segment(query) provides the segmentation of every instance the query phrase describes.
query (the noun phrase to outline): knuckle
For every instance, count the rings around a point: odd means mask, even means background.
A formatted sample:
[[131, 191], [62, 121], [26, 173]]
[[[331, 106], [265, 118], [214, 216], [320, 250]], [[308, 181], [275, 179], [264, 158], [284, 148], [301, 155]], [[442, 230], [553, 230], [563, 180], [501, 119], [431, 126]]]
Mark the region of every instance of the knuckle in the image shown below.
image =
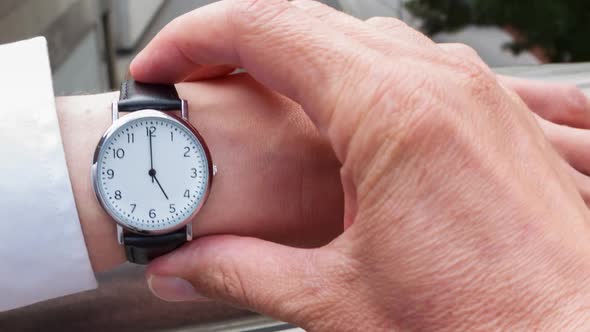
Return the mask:
[[492, 83], [490, 82], [496, 83], [496, 79], [487, 71], [479, 65], [475, 63], [467, 62], [461, 67], [460, 72], [468, 78], [470, 82], [477, 84]]
[[450, 55], [438, 59], [440, 59], [449, 66], [455, 68], [461, 75], [469, 77], [491, 76], [491, 71], [489, 68], [481, 58], [475, 49], [468, 45], [461, 43], [451, 43], [447, 44], [441, 44], [441, 46]]
[[455, 76], [455, 79], [458, 80], [458, 86], [467, 88], [467, 90], [473, 97], [485, 97], [489, 99], [496, 94], [499, 86], [495, 75], [485, 66], [472, 61], [460, 61], [454, 63], [452, 70]]
[[473, 61], [464, 61], [464, 59], [458, 58], [451, 59], [449, 64], [454, 67], [457, 74], [462, 78], [466, 78], [471, 81], [478, 81], [489, 80], [492, 76], [486, 66], [481, 63]]
[[[484, 109], [489, 110], [493, 110], [499, 114], [503, 114], [506, 115], [512, 113], [513, 115], [516, 106], [522, 106], [522, 104], [515, 102], [504, 90], [495, 79], [489, 79], [485, 78], [481, 79], [476, 79], [467, 82], [466, 88], [467, 92], [473, 99], [474, 105], [480, 106]], [[488, 77], [487, 73], [483, 72], [482, 77]], [[516, 100], [520, 102], [520, 98]]]

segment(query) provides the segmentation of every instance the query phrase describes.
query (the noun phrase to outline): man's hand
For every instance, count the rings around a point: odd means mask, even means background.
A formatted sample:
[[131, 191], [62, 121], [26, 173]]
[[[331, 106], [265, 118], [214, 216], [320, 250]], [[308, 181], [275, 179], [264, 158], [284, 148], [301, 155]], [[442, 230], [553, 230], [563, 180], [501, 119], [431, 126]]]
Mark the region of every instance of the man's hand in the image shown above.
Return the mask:
[[[201, 236], [209, 234], [230, 233], [258, 237], [300, 247], [320, 246], [329, 242], [341, 233], [343, 203], [339, 172], [340, 164], [333, 154], [326, 140], [319, 135], [309, 120], [295, 103], [260, 86], [247, 75], [235, 75], [213, 81], [177, 85], [184, 99], [188, 98], [191, 105], [193, 122], [206, 136], [209, 143], [215, 145], [214, 158], [225, 169], [242, 171], [222, 174], [216, 180], [215, 191], [221, 191], [220, 195], [213, 195], [208, 205], [215, 205], [202, 211], [207, 214], [195, 221], [195, 234]], [[114, 224], [97, 204], [90, 186], [87, 168], [97, 141], [110, 122], [108, 106], [117, 94], [59, 98], [57, 102], [66, 154], [86, 241], [95, 270], [99, 271], [112, 268], [124, 260], [121, 246], [117, 245]], [[590, 108], [579, 103], [579, 90], [554, 85], [519, 81], [518, 93], [538, 114], [552, 114], [551, 120], [561, 123], [564, 117], [570, 118], [568, 125], [579, 127], [590, 117]], [[569, 167], [585, 199], [590, 196], [590, 180], [580, 172], [589, 173], [590, 161], [585, 157], [590, 139], [590, 132], [558, 125], [539, 119], [552, 142], [574, 167]], [[254, 169], [246, 176], [250, 169], [243, 165], [258, 165], [248, 160], [267, 160], [267, 171], [263, 172]], [[224, 208], [228, 200], [235, 200], [241, 196], [240, 203], [231, 209]], [[285, 168], [294, 167], [305, 171], [284, 172]], [[303, 197], [305, 202], [292, 204]], [[549, 95], [547, 102], [539, 102]], [[229, 174], [236, 174], [228, 180]]]
[[[498, 82], [496, 76], [474, 58], [450, 52], [416, 34], [395, 20], [386, 34], [372, 24], [349, 19], [337, 29], [333, 18], [317, 17], [307, 9], [316, 3], [298, 1], [222, 1], [183, 16], [166, 28], [133, 63], [132, 74], [140, 81], [176, 82], [229, 66], [245, 68], [258, 81], [300, 103], [333, 148], [340, 162], [345, 202], [343, 222], [347, 230], [333, 242], [318, 249], [298, 249], [260, 240], [236, 236], [208, 236], [154, 262], [147, 271], [153, 291], [170, 299], [189, 299], [200, 293], [298, 324], [310, 331], [447, 330], [543, 329], [548, 330], [583, 330], [588, 318], [590, 255], [588, 211], [562, 160], [546, 141], [536, 121], [522, 100]], [[363, 39], [351, 34], [360, 30]]]

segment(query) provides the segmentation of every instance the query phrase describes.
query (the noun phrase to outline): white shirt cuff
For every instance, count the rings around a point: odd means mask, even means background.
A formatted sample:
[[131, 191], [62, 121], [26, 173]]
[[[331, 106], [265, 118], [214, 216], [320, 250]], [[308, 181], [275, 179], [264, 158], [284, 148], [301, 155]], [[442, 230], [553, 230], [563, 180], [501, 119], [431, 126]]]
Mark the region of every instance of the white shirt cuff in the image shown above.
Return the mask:
[[0, 46], [0, 185], [0, 311], [8, 310], [53, 298], [96, 288], [97, 284], [89, 259], [79, 221], [66, 165], [56, 112], [46, 40], [40, 37], [34, 39]]

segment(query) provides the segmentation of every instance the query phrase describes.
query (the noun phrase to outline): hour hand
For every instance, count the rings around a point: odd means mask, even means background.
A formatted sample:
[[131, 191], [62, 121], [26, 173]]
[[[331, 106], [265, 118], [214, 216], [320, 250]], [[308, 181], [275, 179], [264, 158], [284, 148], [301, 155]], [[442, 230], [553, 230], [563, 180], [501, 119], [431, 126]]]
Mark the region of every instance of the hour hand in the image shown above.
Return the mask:
[[[167, 200], [169, 200], [169, 198], [161, 185], [157, 178], [155, 174], [155, 170], [152, 176], [153, 181], [155, 179], [156, 182], [159, 187]], [[150, 174], [151, 176], [151, 171]]]

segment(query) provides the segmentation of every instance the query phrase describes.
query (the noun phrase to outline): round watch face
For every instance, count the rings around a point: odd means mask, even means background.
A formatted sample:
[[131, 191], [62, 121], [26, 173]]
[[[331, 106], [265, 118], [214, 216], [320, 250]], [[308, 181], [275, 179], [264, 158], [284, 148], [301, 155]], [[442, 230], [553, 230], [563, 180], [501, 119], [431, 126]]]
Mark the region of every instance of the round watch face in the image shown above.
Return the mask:
[[211, 182], [212, 170], [210, 155], [204, 142], [195, 129], [183, 120], [158, 111], [144, 110], [127, 115], [116, 121], [103, 137], [97, 149], [93, 166], [93, 182], [98, 199], [106, 210], [119, 224], [133, 231], [152, 234], [159, 234], [178, 229], [191, 220], [206, 200]]

